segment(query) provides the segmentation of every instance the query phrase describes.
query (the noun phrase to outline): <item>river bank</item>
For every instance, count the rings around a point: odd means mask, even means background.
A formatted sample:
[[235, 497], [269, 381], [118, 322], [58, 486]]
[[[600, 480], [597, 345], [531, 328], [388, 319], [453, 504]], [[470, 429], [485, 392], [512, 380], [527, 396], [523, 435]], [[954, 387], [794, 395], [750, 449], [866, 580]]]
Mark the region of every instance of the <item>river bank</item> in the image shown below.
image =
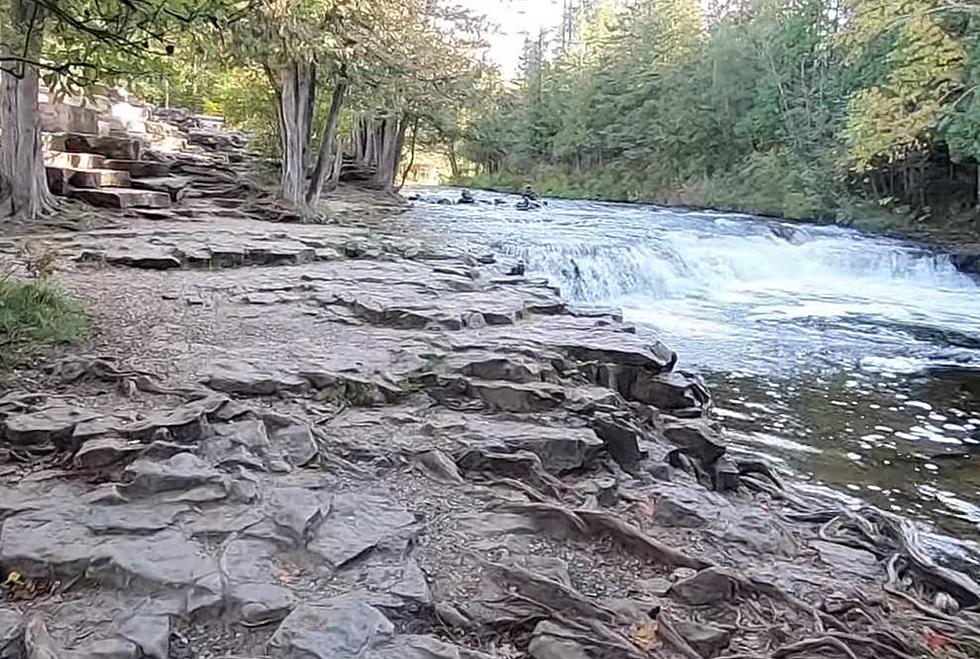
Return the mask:
[[[934, 563], [902, 518], [869, 508], [846, 512], [835, 500], [785, 481], [760, 461], [731, 455], [711, 397], [698, 376], [675, 369], [677, 354], [610, 312], [573, 305], [507, 255], [422, 238], [411, 221], [346, 219], [332, 224], [273, 223], [237, 190], [209, 189], [164, 215], [117, 217], [109, 228], [31, 236], [59, 254], [65, 268], [59, 279], [92, 312], [93, 338], [38, 370], [19, 373], [0, 397], [3, 465], [0, 469], [0, 555], [6, 600], [0, 607], [0, 646], [5, 656], [205, 657], [209, 656], [467, 658], [790, 656], [814, 651], [895, 659], [928, 654], [937, 643], [952, 655], [976, 651], [963, 631], [979, 624], [968, 608], [980, 602], [977, 583]], [[16, 253], [16, 239], [0, 243], [4, 255]]]

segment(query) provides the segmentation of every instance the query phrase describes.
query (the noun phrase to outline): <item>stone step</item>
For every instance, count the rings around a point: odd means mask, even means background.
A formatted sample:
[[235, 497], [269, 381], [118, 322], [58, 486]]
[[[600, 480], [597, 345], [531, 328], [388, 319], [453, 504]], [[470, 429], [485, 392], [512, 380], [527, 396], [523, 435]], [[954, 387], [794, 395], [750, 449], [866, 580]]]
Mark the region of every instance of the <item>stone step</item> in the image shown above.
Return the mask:
[[111, 159], [104, 162], [104, 166], [110, 169], [127, 171], [133, 178], [166, 177], [171, 173], [171, 167], [170, 163], [152, 161], [124, 159]]
[[75, 169], [100, 169], [106, 167], [106, 160], [104, 156], [92, 153], [72, 153], [53, 151], [45, 152], [45, 165], [55, 167]]
[[170, 199], [174, 202], [180, 201], [185, 195], [187, 191], [188, 179], [183, 177], [172, 176], [168, 177], [151, 177], [136, 179], [131, 182], [133, 188], [163, 192], [169, 195]]
[[101, 135], [77, 133], [63, 133], [50, 136], [49, 148], [53, 150], [75, 153], [90, 153], [99, 154], [111, 159], [118, 159], [139, 160], [144, 146], [144, 140], [126, 135]]
[[138, 208], [168, 208], [171, 204], [171, 198], [167, 193], [147, 190], [141, 190], [129, 188], [109, 188], [107, 189], [70, 189], [70, 196], [96, 206], [119, 209]]
[[45, 166], [49, 188], [54, 194], [65, 194], [71, 188], [89, 189], [119, 187], [128, 187], [131, 183], [129, 172], [107, 169], [78, 169], [66, 167]]

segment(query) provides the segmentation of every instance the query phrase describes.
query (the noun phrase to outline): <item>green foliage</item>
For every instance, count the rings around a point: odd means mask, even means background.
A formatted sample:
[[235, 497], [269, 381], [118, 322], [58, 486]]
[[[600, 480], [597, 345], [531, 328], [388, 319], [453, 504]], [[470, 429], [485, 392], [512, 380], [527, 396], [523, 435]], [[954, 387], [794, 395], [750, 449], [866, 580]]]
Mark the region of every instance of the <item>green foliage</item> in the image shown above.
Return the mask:
[[18, 281], [8, 277], [0, 279], [0, 367], [9, 367], [47, 347], [77, 341], [85, 335], [87, 328], [87, 319], [80, 307], [46, 281]]
[[[527, 41], [519, 84], [492, 94], [472, 120], [460, 151], [476, 165], [475, 183], [508, 188], [532, 179], [543, 193], [600, 198], [678, 203], [770, 213], [788, 217], [850, 220], [855, 208], [864, 205], [936, 210], [977, 195], [976, 171], [980, 153], [980, 43], [980, 13], [930, 0], [748, 0], [728, 4], [724, 13], [706, 14], [697, 0], [638, 0], [627, 4], [596, 0], [571, 22], [567, 18], [561, 44], [551, 48], [544, 36]], [[570, 39], [567, 25], [577, 25]]]

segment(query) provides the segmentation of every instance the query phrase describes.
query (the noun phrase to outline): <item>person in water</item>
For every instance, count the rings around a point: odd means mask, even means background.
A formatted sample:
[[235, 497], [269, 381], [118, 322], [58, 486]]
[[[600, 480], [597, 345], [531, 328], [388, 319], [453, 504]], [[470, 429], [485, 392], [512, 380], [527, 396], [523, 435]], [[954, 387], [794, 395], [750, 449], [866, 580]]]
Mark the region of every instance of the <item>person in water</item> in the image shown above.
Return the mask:
[[457, 204], [475, 204], [475, 199], [471, 191], [467, 190], [463, 190]]
[[533, 202], [537, 201], [537, 195], [533, 188], [530, 184], [526, 184], [523, 188], [521, 193], [524, 200], [529, 202]]

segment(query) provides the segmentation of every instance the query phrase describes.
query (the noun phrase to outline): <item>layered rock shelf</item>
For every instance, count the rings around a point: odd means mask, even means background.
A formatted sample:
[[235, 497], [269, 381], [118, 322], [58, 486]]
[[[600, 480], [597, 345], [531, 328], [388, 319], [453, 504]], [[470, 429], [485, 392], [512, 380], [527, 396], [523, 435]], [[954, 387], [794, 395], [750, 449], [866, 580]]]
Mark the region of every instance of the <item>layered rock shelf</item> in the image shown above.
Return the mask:
[[0, 399], [0, 658], [263, 657], [337, 659], [600, 659], [834, 656], [892, 659], [967, 653], [980, 593], [972, 579], [931, 562], [902, 521], [875, 510], [844, 511], [833, 499], [794, 486], [758, 458], [731, 455], [702, 379], [680, 370], [674, 352], [613, 312], [569, 306], [549, 284], [525, 277], [515, 262], [414, 241], [398, 219], [377, 226], [268, 224], [222, 196], [214, 171], [187, 164], [146, 174], [187, 176], [188, 212], [128, 217], [126, 227], [36, 237], [59, 254], [69, 270], [64, 283], [92, 307], [97, 333], [87, 345], [58, 355], [41, 371], [12, 380]]

